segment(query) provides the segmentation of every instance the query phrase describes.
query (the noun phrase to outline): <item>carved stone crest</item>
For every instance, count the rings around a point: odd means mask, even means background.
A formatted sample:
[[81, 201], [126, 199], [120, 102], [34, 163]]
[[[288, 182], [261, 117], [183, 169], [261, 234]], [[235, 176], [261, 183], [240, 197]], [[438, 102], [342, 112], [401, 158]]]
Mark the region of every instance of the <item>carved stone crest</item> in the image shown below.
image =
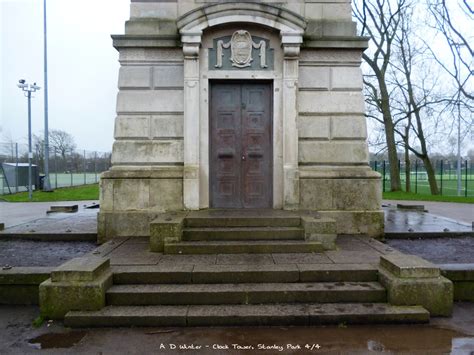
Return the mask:
[[243, 30], [239, 30], [234, 32], [229, 42], [225, 43], [222, 39], [217, 42], [216, 63], [215, 68], [222, 68], [223, 49], [231, 49], [230, 61], [232, 62], [232, 66], [239, 68], [250, 67], [253, 60], [252, 55], [252, 49], [259, 49], [260, 64], [261, 68], [267, 68], [266, 59], [266, 43], [263, 39], [258, 43], [253, 42], [252, 35], [247, 31]]
[[232, 65], [240, 68], [250, 66], [253, 60], [252, 55], [252, 48], [253, 43], [251, 34], [247, 31], [240, 30], [235, 32], [232, 36], [230, 43], [231, 51], [231, 59]]

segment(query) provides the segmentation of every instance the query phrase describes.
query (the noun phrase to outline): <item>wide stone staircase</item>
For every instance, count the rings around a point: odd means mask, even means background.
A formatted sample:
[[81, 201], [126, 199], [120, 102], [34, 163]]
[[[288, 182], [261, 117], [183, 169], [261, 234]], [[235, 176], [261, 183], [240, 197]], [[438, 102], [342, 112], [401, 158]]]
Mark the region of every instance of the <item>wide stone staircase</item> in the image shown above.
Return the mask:
[[[275, 211], [255, 210], [254, 212], [242, 211], [228, 211], [192, 212], [181, 219], [171, 219], [170, 224], [181, 223], [180, 234], [177, 238], [165, 241], [163, 250], [165, 254], [232, 254], [245, 253], [249, 254], [256, 253], [300, 253], [321, 252], [325, 250], [323, 243], [317, 240], [308, 240], [304, 225], [304, 219], [311, 221], [312, 226], [324, 223], [336, 223], [332, 221], [323, 220], [310, 216], [302, 216], [298, 214], [285, 211]], [[166, 226], [166, 218], [162, 218], [152, 224], [151, 229], [157, 226]], [[324, 234], [329, 238], [335, 238], [334, 230]], [[157, 234], [162, 234], [162, 229], [158, 229]]]
[[[420, 306], [393, 306], [387, 303], [386, 289], [378, 282], [378, 269], [372, 265], [350, 264], [284, 264], [262, 265], [183, 265], [113, 266], [113, 286], [106, 291], [106, 307], [98, 311], [70, 311], [65, 318], [65, 325], [70, 327], [151, 326], [219, 326], [256, 325], [303, 325], [369, 323], [423, 323], [429, 321], [429, 312]], [[200, 235], [197, 221], [189, 235], [191, 239]]]

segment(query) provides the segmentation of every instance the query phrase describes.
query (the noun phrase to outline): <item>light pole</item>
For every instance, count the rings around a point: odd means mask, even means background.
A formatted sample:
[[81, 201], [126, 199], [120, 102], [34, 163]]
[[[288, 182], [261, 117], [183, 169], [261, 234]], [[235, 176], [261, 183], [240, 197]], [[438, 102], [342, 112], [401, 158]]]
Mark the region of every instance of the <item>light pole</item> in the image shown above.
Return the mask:
[[31, 102], [32, 94], [41, 88], [35, 84], [37, 83], [29, 84], [22, 78], [17, 86], [23, 91], [25, 96], [28, 100], [28, 194], [30, 201], [32, 198], [32, 168], [31, 164], [32, 154], [32, 146], [31, 125]]
[[48, 77], [47, 50], [47, 31], [46, 0], [44, 0], [43, 5], [44, 6], [43, 10], [44, 19], [43, 17], [44, 31], [44, 170], [43, 191], [52, 191], [50, 183], [49, 170], [49, 138], [48, 115]]

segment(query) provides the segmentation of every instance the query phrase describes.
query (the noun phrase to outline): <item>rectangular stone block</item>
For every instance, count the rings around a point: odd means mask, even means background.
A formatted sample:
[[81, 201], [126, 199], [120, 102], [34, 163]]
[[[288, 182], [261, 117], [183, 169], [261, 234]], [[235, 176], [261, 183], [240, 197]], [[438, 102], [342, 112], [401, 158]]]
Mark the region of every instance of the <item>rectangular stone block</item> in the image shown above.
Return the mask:
[[113, 201], [114, 211], [139, 210], [145, 209], [149, 207], [149, 199], [150, 191], [149, 180], [143, 179], [117, 179], [113, 181], [114, 187], [114, 194]]
[[112, 274], [110, 271], [104, 273], [96, 279], [92, 281], [66, 281], [54, 282], [50, 279], [43, 282], [39, 287], [39, 295], [41, 315], [48, 319], [63, 319], [66, 313], [73, 310], [91, 311], [95, 310], [99, 310], [104, 307], [106, 303], [105, 294], [106, 290], [112, 285]]
[[14, 267], [7, 270], [0, 270], [0, 285], [38, 285], [42, 282], [49, 278], [52, 267]]
[[102, 242], [115, 238], [126, 237], [145, 237], [150, 235], [149, 227], [152, 219], [155, 218], [155, 214], [144, 211], [137, 211], [115, 210], [113, 213], [109, 212], [99, 212], [99, 219], [103, 219], [101, 223], [103, 227], [99, 236], [99, 241]]
[[309, 114], [314, 113], [325, 113], [329, 114], [334, 113], [365, 113], [364, 98], [361, 92], [337, 92], [333, 91], [329, 92], [321, 91], [302, 91], [298, 93], [299, 111], [301, 113]]
[[435, 277], [399, 277], [382, 266], [379, 271], [379, 280], [382, 285], [386, 287], [387, 291], [387, 298], [389, 303], [393, 305], [406, 306], [421, 306], [425, 308], [429, 311], [431, 316], [449, 316], [452, 314], [453, 300], [453, 283], [449, 280], [441, 276]]
[[298, 124], [298, 133], [300, 138], [307, 138], [330, 139], [330, 117], [320, 116], [299, 116], [297, 124]]
[[382, 238], [384, 234], [384, 215], [383, 211], [376, 210], [356, 211], [338, 211], [334, 210], [332, 211], [324, 211], [320, 212], [321, 216], [326, 216], [335, 219], [337, 223], [337, 233], [349, 235], [360, 234], [372, 237], [373, 238]]
[[445, 264], [439, 265], [442, 275], [444, 276], [452, 281], [474, 281], [474, 264], [473, 263], [469, 264]]
[[393, 254], [382, 255], [380, 261], [380, 265], [398, 277], [405, 278], [428, 278], [437, 277], [441, 274], [439, 268], [435, 265], [417, 256], [398, 253], [391, 253]]
[[118, 87], [121, 89], [127, 88], [130, 89], [150, 89], [151, 85], [152, 73], [151, 67], [147, 66], [122, 66], [119, 72], [119, 76]]
[[163, 252], [165, 240], [170, 241], [179, 242], [181, 239], [185, 213], [168, 213], [159, 215], [150, 225], [150, 250], [153, 252]]
[[367, 164], [369, 157], [366, 142], [358, 141], [333, 141], [329, 142], [313, 141], [299, 141], [299, 162], [302, 163], [346, 163]]
[[116, 141], [113, 146], [112, 163], [114, 165], [126, 164], [129, 165], [158, 165], [162, 163], [182, 163], [184, 158], [183, 155], [183, 140], [170, 140], [155, 140], [151, 141], [135, 140], [126, 140]]
[[117, 113], [149, 113], [172, 112], [183, 112], [184, 106], [183, 90], [133, 90], [129, 91], [119, 91], [117, 99]]
[[352, 9], [351, 4], [346, 2], [347, 3], [327, 3], [323, 5], [323, 18], [326, 20], [346, 20], [351, 19]]
[[139, 18], [145, 18], [168, 19], [176, 19], [178, 15], [177, 2], [132, 2], [130, 8], [130, 19]]
[[0, 284], [0, 305], [37, 305], [39, 302], [38, 293], [38, 284], [34, 285], [14, 284], [7, 285], [3, 284]]
[[51, 273], [51, 278], [52, 282], [71, 281], [91, 281], [96, 279], [110, 267], [110, 258], [94, 257], [79, 257], [70, 260], [55, 269]]
[[166, 138], [174, 137], [178, 138], [182, 138], [184, 133], [183, 127], [184, 123], [183, 115], [157, 115], [151, 117], [151, 135], [153, 139]]
[[128, 139], [135, 138], [148, 139], [150, 134], [150, 115], [129, 116], [131, 115], [119, 115], [115, 121], [115, 131], [114, 135], [115, 139]]
[[154, 67], [153, 82], [155, 88], [178, 87], [183, 89], [184, 81], [184, 69], [183, 65], [160, 65]]
[[329, 68], [325, 67], [303, 66], [299, 66], [299, 89], [308, 90], [329, 90], [330, 84], [330, 73]]
[[331, 127], [332, 139], [355, 139], [366, 140], [367, 136], [367, 131], [366, 120], [364, 116], [332, 116], [331, 119]]
[[300, 65], [307, 64], [316, 65], [333, 66], [338, 65], [349, 66], [354, 66], [359, 67], [362, 59], [361, 57], [362, 53], [360, 50], [346, 49], [318, 49], [302, 48], [300, 56]]
[[149, 206], [151, 210], [162, 211], [172, 211], [179, 210], [184, 208], [183, 203], [183, 183], [182, 179], [150, 179], [150, 191]]
[[100, 208], [102, 211], [113, 210], [113, 180], [111, 179], [106, 179], [102, 177], [100, 180], [99, 184], [100, 188]]
[[182, 48], [159, 48], [161, 49], [153, 48], [122, 48], [119, 53], [119, 59], [122, 64], [158, 64], [162, 62], [166, 62], [169, 63], [170, 61], [178, 63], [183, 63], [183, 53]]
[[363, 86], [361, 69], [358, 67], [332, 67], [331, 70], [331, 90], [362, 90]]

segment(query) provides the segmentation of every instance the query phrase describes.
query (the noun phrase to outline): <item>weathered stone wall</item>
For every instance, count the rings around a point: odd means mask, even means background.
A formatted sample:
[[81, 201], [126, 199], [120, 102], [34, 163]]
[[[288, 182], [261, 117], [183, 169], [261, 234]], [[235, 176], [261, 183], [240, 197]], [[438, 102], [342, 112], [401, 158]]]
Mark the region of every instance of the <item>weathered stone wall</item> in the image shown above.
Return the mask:
[[[160, 212], [181, 210], [187, 206], [208, 207], [207, 123], [208, 117], [206, 91], [210, 79], [266, 79], [274, 82], [274, 208], [296, 208], [317, 210], [338, 221], [338, 233], [363, 233], [375, 236], [382, 234], [383, 216], [380, 210], [381, 194], [379, 175], [371, 171], [368, 165], [364, 100], [362, 93], [361, 55], [367, 44], [365, 40], [356, 36], [355, 23], [351, 22], [351, 0], [330, 0], [255, 1], [253, 5], [219, 1], [202, 0], [148, 1], [131, 0], [130, 19], [125, 26], [125, 35], [113, 36], [121, 65], [118, 84], [117, 112], [111, 170], [103, 175], [101, 182], [101, 210], [99, 218], [99, 235], [101, 241], [116, 236], [146, 236], [150, 234], [149, 224]], [[229, 72], [220, 77], [218, 72], [207, 72], [207, 49], [213, 41], [209, 36], [223, 30], [243, 27], [263, 37], [270, 38], [277, 57], [274, 70], [269, 72]], [[273, 27], [274, 21], [279, 22], [273, 29], [249, 23], [236, 23], [231, 19], [235, 14], [253, 22], [252, 11], [268, 26]], [[277, 28], [304, 30], [300, 51], [300, 41], [292, 42], [293, 34], [278, 33]], [[186, 44], [178, 30], [183, 14], [187, 14]], [[193, 34], [188, 31], [197, 20], [204, 30]], [[205, 9], [190, 16], [189, 12], [208, 5], [217, 5], [209, 11]], [[226, 17], [218, 26], [209, 26], [208, 22], [216, 21], [215, 16]], [[194, 107], [193, 113], [185, 113], [186, 107]], [[294, 12], [283, 14], [279, 7]], [[187, 57], [182, 54], [184, 46]]]

